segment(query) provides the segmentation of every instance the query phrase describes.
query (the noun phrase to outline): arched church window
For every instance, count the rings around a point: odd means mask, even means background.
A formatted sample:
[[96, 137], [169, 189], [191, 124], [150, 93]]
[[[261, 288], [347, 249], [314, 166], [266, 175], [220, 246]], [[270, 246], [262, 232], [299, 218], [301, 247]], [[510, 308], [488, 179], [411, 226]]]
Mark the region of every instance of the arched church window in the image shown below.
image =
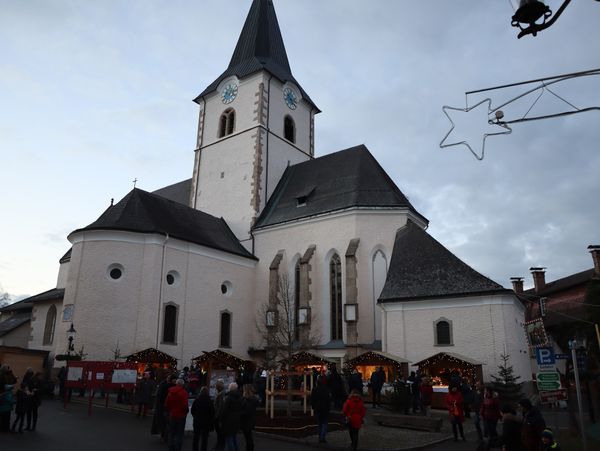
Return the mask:
[[231, 330], [232, 316], [230, 312], [225, 311], [221, 312], [220, 323], [220, 339], [219, 348], [231, 348]]
[[331, 257], [330, 264], [330, 312], [331, 334], [331, 340], [339, 340], [343, 339], [342, 318], [342, 282], [341, 261], [339, 256], [336, 254]]
[[46, 317], [43, 340], [43, 345], [52, 345], [55, 331], [57, 312], [56, 306], [52, 305], [48, 310]]
[[219, 130], [218, 137], [221, 138], [229, 135], [233, 133], [235, 128], [235, 110], [231, 108], [226, 109], [220, 117], [219, 126]]
[[300, 302], [300, 292], [301, 288], [300, 277], [300, 262], [298, 261], [295, 266], [294, 281], [294, 304], [293, 308], [294, 316], [294, 332], [295, 340], [299, 340], [299, 327], [298, 323]]
[[285, 139], [293, 143], [297, 142], [296, 141], [296, 130], [294, 121], [291, 116], [285, 116], [284, 121], [284, 135]]
[[435, 329], [435, 344], [439, 346], [448, 346], [452, 345], [452, 328], [451, 321], [444, 319], [440, 319], [434, 323]]
[[176, 305], [170, 304], [165, 306], [164, 310], [163, 327], [163, 343], [168, 344], [176, 344], [177, 330], [177, 323], [178, 309]]
[[385, 255], [381, 250], [377, 250], [373, 256], [372, 261], [373, 300], [374, 322], [374, 328], [375, 340], [381, 340], [382, 314], [381, 308], [378, 306], [377, 301], [384, 286], [387, 274], [387, 260]]

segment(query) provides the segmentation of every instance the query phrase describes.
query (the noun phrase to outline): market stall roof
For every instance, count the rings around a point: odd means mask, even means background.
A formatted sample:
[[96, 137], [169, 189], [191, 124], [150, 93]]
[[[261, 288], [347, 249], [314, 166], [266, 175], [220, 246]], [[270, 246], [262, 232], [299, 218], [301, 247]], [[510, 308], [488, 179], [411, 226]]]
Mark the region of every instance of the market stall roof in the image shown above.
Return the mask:
[[413, 364], [415, 366], [421, 366], [430, 361], [434, 359], [437, 360], [442, 359], [446, 356], [451, 358], [456, 359], [473, 366], [484, 365], [484, 363], [470, 358], [457, 353], [441, 352], [434, 355], [423, 360]]
[[203, 351], [203, 354], [199, 356], [192, 359], [195, 363], [202, 363], [213, 359], [226, 365], [233, 368], [238, 368], [253, 362], [240, 356], [234, 354], [230, 352], [226, 352], [218, 349], [211, 351]]
[[398, 366], [404, 363], [412, 363], [408, 360], [403, 358], [389, 353], [381, 352], [368, 351], [346, 362], [346, 366], [351, 367], [359, 365], [379, 365], [387, 363], [392, 365]]
[[[335, 362], [319, 354], [302, 351], [294, 354], [291, 358], [291, 365], [325, 365], [330, 364]], [[282, 365], [286, 364], [288, 359], [287, 358], [280, 361]]]
[[154, 348], [148, 348], [146, 349], [127, 356], [126, 361], [129, 362], [152, 363], [167, 363], [176, 366], [177, 362], [177, 359], [165, 353]]

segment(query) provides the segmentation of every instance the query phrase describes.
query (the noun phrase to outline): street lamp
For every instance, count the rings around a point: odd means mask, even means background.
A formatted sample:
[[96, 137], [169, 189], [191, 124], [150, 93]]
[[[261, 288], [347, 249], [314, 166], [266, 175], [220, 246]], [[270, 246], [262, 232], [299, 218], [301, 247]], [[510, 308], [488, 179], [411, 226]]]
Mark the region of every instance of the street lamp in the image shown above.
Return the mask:
[[67, 355], [71, 355], [71, 352], [73, 352], [75, 348], [73, 342], [76, 334], [76, 330], [74, 328], [73, 323], [71, 323], [70, 327], [67, 331], [68, 349]]

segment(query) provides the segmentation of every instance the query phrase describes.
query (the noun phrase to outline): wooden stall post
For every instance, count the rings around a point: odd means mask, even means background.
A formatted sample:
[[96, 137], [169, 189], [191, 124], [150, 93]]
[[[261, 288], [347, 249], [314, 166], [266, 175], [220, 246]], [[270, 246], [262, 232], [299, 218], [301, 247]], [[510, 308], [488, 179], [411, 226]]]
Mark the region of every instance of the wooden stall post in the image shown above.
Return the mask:
[[274, 411], [275, 391], [275, 377], [273, 372], [270, 377], [271, 379], [271, 402], [270, 407], [271, 409], [270, 414], [270, 418], [274, 420]]

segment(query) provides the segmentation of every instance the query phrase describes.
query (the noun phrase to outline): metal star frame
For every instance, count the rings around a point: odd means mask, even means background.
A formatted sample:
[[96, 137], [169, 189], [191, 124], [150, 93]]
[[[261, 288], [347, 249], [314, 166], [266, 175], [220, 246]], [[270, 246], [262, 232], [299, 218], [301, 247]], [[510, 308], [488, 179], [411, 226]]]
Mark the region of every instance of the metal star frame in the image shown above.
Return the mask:
[[[489, 136], [504, 135], [512, 133], [512, 130], [509, 125], [498, 120], [496, 121], [489, 119], [490, 116], [494, 114], [495, 109], [492, 109], [492, 102], [490, 98], [486, 98], [480, 102], [470, 107], [462, 108], [443, 106], [442, 110], [450, 122], [451, 124], [451, 128], [444, 137], [440, 143], [440, 148], [444, 148], [462, 145], [468, 148], [473, 155], [479, 160], [483, 160], [485, 151], [486, 141]], [[446, 141], [455, 128], [455, 124], [447, 110], [466, 112], [467, 113], [485, 103], [487, 103], [488, 111], [488, 123], [491, 125], [496, 125], [504, 130], [494, 133], [484, 133], [483, 136], [480, 155], [475, 151], [468, 141], [464, 140], [459, 142], [450, 143], [446, 143]]]

